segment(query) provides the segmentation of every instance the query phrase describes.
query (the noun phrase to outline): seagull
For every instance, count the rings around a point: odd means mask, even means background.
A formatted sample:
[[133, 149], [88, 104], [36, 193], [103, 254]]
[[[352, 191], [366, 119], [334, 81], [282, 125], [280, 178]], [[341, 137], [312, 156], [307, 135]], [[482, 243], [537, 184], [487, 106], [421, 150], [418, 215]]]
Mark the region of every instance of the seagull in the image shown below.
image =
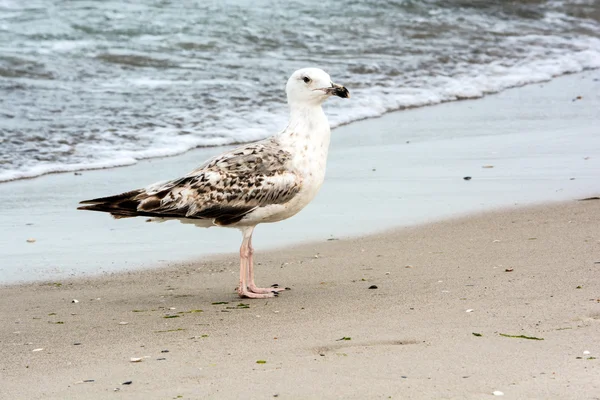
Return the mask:
[[286, 83], [286, 91], [290, 112], [289, 123], [283, 131], [266, 139], [239, 147], [212, 158], [183, 177], [169, 181], [155, 183], [146, 187], [111, 196], [82, 201], [77, 209], [107, 212], [117, 219], [140, 216], [149, 217], [154, 221], [176, 220], [202, 227], [218, 226], [240, 229], [243, 238], [240, 250], [240, 276], [237, 291], [241, 298], [268, 298], [276, 296], [285, 289], [276, 284], [268, 288], [257, 287], [254, 280], [252, 234], [258, 224], [282, 221], [296, 214], [313, 200], [324, 180], [330, 137], [330, 126], [322, 107], [323, 102], [331, 96], [350, 98], [349, 91], [342, 85], [334, 84], [326, 72], [317, 68], [305, 68], [294, 72]]

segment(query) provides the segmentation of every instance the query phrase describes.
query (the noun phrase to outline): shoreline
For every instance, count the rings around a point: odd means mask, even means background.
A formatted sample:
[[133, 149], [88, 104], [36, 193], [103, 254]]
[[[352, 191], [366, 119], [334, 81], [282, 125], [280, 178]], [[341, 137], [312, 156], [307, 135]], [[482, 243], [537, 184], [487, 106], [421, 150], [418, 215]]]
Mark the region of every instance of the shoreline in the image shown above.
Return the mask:
[[[382, 117], [353, 123], [333, 130], [326, 180], [317, 198], [297, 216], [277, 224], [264, 224], [258, 227], [254, 242], [257, 252], [301, 243], [322, 241], [332, 237], [353, 237], [511, 206], [557, 202], [597, 195], [600, 169], [600, 138], [594, 128], [600, 106], [600, 71], [596, 70], [557, 78], [542, 85], [531, 85], [509, 90], [474, 101], [448, 103], [387, 114]], [[149, 224], [142, 218], [116, 221], [106, 215], [76, 211], [78, 200], [122, 192], [157, 181], [179, 177], [216, 153], [214, 148], [203, 148], [175, 157], [145, 160], [129, 167], [84, 172], [79, 175], [59, 174], [0, 184], [0, 283], [59, 280], [72, 276], [100, 275], [120, 271], [158, 267], [217, 254], [236, 252], [241, 238], [236, 230], [212, 229], [208, 231], [177, 223]]]
[[[341, 127], [360, 122], [381, 118], [389, 114], [423, 108], [429, 107], [433, 107], [450, 103], [483, 99], [489, 96], [493, 96], [502, 93], [506, 91], [539, 84], [544, 84], [552, 81], [558, 78], [574, 75], [582, 74], [595, 71], [600, 71], [600, 67], [586, 67], [579, 71], [567, 71], [559, 75], [555, 75], [548, 79], [539, 80], [507, 86], [498, 91], [485, 92], [483, 95], [470, 97], [457, 97], [453, 99], [442, 99], [438, 102], [421, 104], [406, 106], [400, 106], [399, 108], [389, 109], [379, 115], [362, 117], [358, 119], [349, 121], [343, 121], [338, 123], [332, 127], [332, 131]], [[120, 164], [105, 166], [93, 167], [78, 167], [77, 164], [66, 164], [63, 169], [52, 170], [36, 175], [0, 180], [0, 184], [24, 180], [29, 180], [43, 177], [55, 174], [62, 174], [108, 170], [128, 167], [149, 160], [160, 160], [166, 158], [178, 157], [190, 152], [201, 149], [206, 149], [219, 148], [224, 149], [230, 147], [254, 142], [250, 141], [248, 142], [235, 142], [224, 144], [208, 145], [195, 147], [165, 155], [159, 156], [136, 156]], [[109, 161], [99, 161], [100, 165]]]
[[273, 300], [240, 299], [234, 291], [238, 269], [236, 253], [156, 269], [58, 282], [5, 286], [0, 291], [0, 341], [4, 349], [0, 370], [6, 381], [0, 388], [1, 397], [37, 399], [87, 398], [104, 399], [117, 389], [133, 399], [214, 397], [219, 398], [340, 398], [351, 399], [378, 398], [493, 398], [493, 391], [500, 391], [510, 398], [586, 398], [599, 392], [600, 342], [597, 332], [600, 312], [598, 265], [600, 200], [590, 200], [501, 210], [361, 237], [319, 242], [257, 253], [257, 283], [279, 283], [293, 288]]

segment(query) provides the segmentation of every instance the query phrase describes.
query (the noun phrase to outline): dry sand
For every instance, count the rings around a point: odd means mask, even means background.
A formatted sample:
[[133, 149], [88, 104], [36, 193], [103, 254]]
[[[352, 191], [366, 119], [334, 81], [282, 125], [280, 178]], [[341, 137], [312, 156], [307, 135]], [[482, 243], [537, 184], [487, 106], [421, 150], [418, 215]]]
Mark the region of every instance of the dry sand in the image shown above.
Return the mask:
[[[233, 291], [238, 273], [236, 254], [166, 268], [90, 279], [5, 287], [0, 290], [1, 399], [177, 399], [271, 399], [475, 399], [492, 398], [495, 390], [512, 399], [599, 399], [600, 391], [600, 201], [573, 201], [563, 204], [511, 209], [355, 239], [329, 241], [258, 254], [257, 282], [286, 284], [293, 289], [271, 300], [240, 300]], [[499, 334], [534, 336], [543, 340], [508, 337]], [[132, 363], [130, 357], [147, 357]]]

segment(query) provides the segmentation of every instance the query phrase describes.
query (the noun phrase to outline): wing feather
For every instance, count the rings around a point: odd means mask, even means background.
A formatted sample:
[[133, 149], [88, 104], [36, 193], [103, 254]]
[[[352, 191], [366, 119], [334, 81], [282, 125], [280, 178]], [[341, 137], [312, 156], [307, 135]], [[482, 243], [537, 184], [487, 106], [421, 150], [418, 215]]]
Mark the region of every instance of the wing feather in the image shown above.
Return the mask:
[[276, 139], [269, 139], [229, 151], [210, 160], [184, 177], [174, 180], [155, 184], [143, 189], [105, 198], [82, 202], [89, 205], [79, 208], [84, 209], [109, 212], [115, 216], [126, 217], [141, 215], [146, 216], [200, 219], [213, 219], [216, 224], [227, 225], [237, 222], [250, 212], [258, 208], [274, 204], [284, 204], [293, 198], [301, 189], [302, 179], [291, 167], [291, 154], [281, 149]]

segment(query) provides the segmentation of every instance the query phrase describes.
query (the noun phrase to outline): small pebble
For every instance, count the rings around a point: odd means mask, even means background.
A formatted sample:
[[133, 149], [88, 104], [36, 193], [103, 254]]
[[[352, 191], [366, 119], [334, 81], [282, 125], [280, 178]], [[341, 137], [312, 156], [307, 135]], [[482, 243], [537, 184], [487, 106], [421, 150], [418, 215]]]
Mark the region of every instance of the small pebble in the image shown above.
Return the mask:
[[36, 348], [38, 349], [33, 349], [32, 352], [38, 352], [44, 350], [44, 348]]
[[129, 322], [122, 321], [118, 323], [120, 324], [118, 325], [127, 325], [128, 323]]
[[127, 382], [123, 382], [122, 385], [131, 385], [132, 383], [132, 381], [125, 381]]
[[372, 285], [367, 289], [378, 289], [378, 286], [374, 285]]
[[472, 179], [472, 177], [470, 176], [466, 176], [462, 178], [467, 181], [468, 181]]
[[466, 312], [469, 313], [473, 312], [475, 310], [471, 309], [467, 309]]
[[79, 300], [75, 299], [74, 299], [70, 302], [73, 303], [79, 303]]
[[161, 353], [169, 353], [169, 350], [161, 350]]
[[140, 362], [144, 359], [143, 358], [135, 357], [131, 357], [130, 360], [130, 362]]
[[584, 356], [585, 355], [587, 355], [591, 354], [591, 352], [587, 350], [583, 351]]
[[161, 358], [157, 358], [158, 361], [166, 360], [166, 358], [162, 357]]
[[501, 391], [494, 391], [492, 394], [495, 396], [502, 396], [505, 394]]
[[26, 242], [28, 243], [32, 243], [36, 242], [36, 239], [30, 238], [31, 239], [27, 239]]
[[505, 269], [505, 272], [512, 272], [515, 270], [512, 268], [509, 268]]

